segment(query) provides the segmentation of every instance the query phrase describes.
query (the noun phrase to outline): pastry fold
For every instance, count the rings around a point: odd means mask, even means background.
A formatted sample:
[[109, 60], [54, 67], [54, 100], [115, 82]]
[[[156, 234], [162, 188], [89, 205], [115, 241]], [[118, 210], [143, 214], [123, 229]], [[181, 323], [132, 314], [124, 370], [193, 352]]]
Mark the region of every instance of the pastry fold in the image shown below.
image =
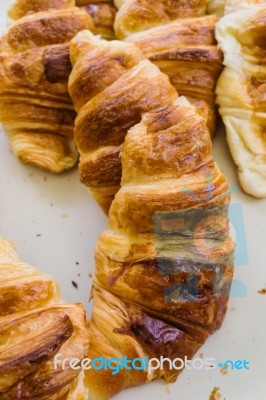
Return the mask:
[[17, 20], [27, 15], [43, 11], [47, 11], [68, 8], [72, 8], [76, 6], [87, 12], [92, 17], [95, 27], [94, 32], [101, 35], [105, 38], [110, 39], [114, 38], [114, 31], [113, 27], [116, 10], [112, 0], [41, 0], [14, 0], [8, 12], [9, 17], [13, 20]]
[[156, 4], [151, 0], [113, 0], [119, 12], [117, 13], [114, 27], [115, 27], [116, 36], [120, 39], [124, 39], [131, 34], [145, 30], [155, 26], [165, 25], [174, 20], [183, 18], [198, 17], [202, 16], [206, 14], [207, 4], [207, 0], [190, 0], [192, 1], [183, 0], [179, 0], [177, 4], [175, 0], [157, 0]]
[[145, 56], [159, 67], [161, 71], [168, 75], [172, 84], [180, 95], [184, 95], [196, 106], [200, 113], [206, 121], [211, 135], [215, 133], [216, 121], [215, 98], [215, 90], [217, 79], [222, 69], [223, 53], [218, 49], [215, 37], [215, 25], [218, 19], [212, 15], [199, 18], [192, 18], [182, 19], [129, 36], [126, 40], [134, 43], [142, 50]]
[[81, 304], [65, 304], [61, 298], [57, 285], [54, 280], [21, 261], [12, 243], [0, 238], [0, 274], [1, 278], [0, 289], [0, 400], [21, 399], [35, 399], [44, 400], [61, 399], [68, 400], [86, 398], [87, 390], [85, 385], [81, 384], [84, 380], [84, 372], [80, 370], [74, 370], [70, 368], [69, 359], [64, 368], [60, 364], [55, 369], [54, 357], [60, 354], [60, 359], [69, 358], [77, 358], [81, 361], [87, 354], [89, 342], [88, 328], [85, 311]]
[[73, 68], [69, 81], [69, 91], [78, 114], [75, 123], [75, 139], [80, 155], [80, 174], [82, 182], [84, 182], [106, 213], [108, 211], [112, 200], [120, 185], [121, 175], [121, 170], [119, 154], [121, 145], [127, 133], [128, 129], [140, 121], [143, 113], [172, 103], [177, 97], [177, 93], [170, 83], [168, 77], [161, 72], [157, 67], [147, 60], [139, 49], [132, 44], [115, 41], [107, 42], [87, 31], [79, 33], [71, 42], [70, 51]]
[[266, 118], [266, 105], [265, 101], [266, 87], [265, 47], [264, 40], [266, 28], [266, 7], [262, 4], [250, 4], [249, 9], [247, 2], [243, 2], [243, 10], [234, 11], [237, 1], [227, 3], [227, 9], [232, 12], [224, 17], [217, 25], [217, 38], [225, 56], [225, 68], [218, 82], [217, 89], [217, 101], [220, 113], [226, 126], [227, 138], [231, 153], [238, 168], [239, 180], [244, 191], [256, 197], [266, 197], [266, 140], [265, 136]]
[[215, 89], [217, 79], [222, 69], [222, 52], [218, 49], [215, 37], [215, 25], [218, 19], [214, 16], [206, 16], [208, 2], [195, 0], [188, 2], [160, 1], [155, 3], [150, 0], [125, 0], [116, 2], [118, 9], [114, 25], [116, 36], [121, 39], [133, 42], [142, 50], [147, 58], [158, 66], [164, 73], [168, 75], [172, 84], [177, 90], [179, 95], [185, 95], [197, 108], [199, 112], [205, 119], [211, 135], [214, 135], [216, 126]]

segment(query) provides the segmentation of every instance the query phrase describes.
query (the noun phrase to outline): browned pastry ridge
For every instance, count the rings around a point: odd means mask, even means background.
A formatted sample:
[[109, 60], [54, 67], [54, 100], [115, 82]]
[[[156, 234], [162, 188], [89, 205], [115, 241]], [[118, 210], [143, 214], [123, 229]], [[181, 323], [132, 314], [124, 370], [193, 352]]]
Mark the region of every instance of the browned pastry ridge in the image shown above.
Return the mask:
[[119, 189], [121, 178], [120, 146], [123, 142], [129, 128], [139, 122], [143, 113], [172, 103], [177, 97], [177, 93], [170, 83], [168, 77], [160, 72], [159, 68], [146, 60], [143, 54], [134, 44], [118, 41], [109, 41], [102, 40], [88, 31], [82, 31], [71, 42], [70, 51], [73, 68], [69, 81], [69, 91], [78, 115], [76, 119], [74, 134], [80, 157], [80, 173], [81, 181], [89, 188], [91, 193], [107, 213], [115, 194]]
[[135, 43], [143, 52], [148, 59], [158, 65], [161, 70], [168, 75], [172, 84], [177, 90], [180, 95], [185, 95], [197, 108], [206, 121], [211, 135], [215, 133], [216, 122], [215, 91], [216, 82], [222, 69], [222, 52], [218, 49], [215, 37], [215, 25], [218, 17], [212, 16], [205, 16], [208, 1], [204, 0], [180, 1], [179, 2], [162, 0], [157, 1], [155, 5], [153, 0], [116, 0], [115, 3], [119, 9], [115, 21], [115, 31], [117, 37]]
[[54, 357], [59, 353], [63, 359], [67, 357], [82, 359], [87, 355], [89, 342], [85, 310], [81, 304], [65, 304], [61, 298], [54, 280], [21, 261], [12, 243], [0, 238], [0, 375], [0, 400], [22, 400], [26, 399], [37, 400], [87, 400], [87, 391], [84, 384], [84, 374], [82, 370], [73, 370], [67, 361], [64, 370], [60, 364], [54, 369]]
[[74, 6], [80, 7], [90, 14], [94, 22], [94, 33], [101, 34], [105, 38], [111, 39], [114, 38], [114, 34], [113, 25], [116, 12], [116, 8], [115, 8], [112, 0], [41, 0], [15, 0], [15, 1], [9, 10], [9, 17], [13, 20], [17, 20], [27, 15], [43, 11], [48, 11], [54, 9], [70, 8]]
[[[90, 339], [89, 354], [91, 359], [101, 357], [122, 359], [125, 355], [130, 359], [160, 357], [191, 359], [208, 337], [220, 327], [225, 315], [233, 271], [233, 244], [230, 238], [227, 211], [229, 199], [227, 183], [212, 158], [212, 149], [210, 137], [204, 121], [191, 104], [181, 97], [172, 104], [143, 115], [141, 122], [129, 130], [121, 150], [122, 164], [122, 183], [109, 211], [109, 227], [98, 239], [95, 252], [96, 270], [92, 294], [94, 302], [90, 328]], [[114, 376], [110, 370], [86, 371], [86, 382], [94, 400], [106, 400], [126, 387], [138, 385], [162, 377], [169, 382], [175, 381], [180, 371], [172, 369], [165, 362], [163, 369], [138, 371], [124, 369]], [[197, 282], [195, 290], [186, 286], [192, 281]]]
[[98, 4], [90, 1], [84, 2], [79, 2], [80, 8], [75, 7], [74, 1], [60, 0], [30, 1], [16, 0], [9, 12], [9, 16], [15, 21], [10, 27], [0, 44], [0, 120], [9, 136], [11, 148], [16, 155], [23, 161], [55, 173], [61, 172], [72, 167], [77, 163], [78, 155], [73, 140], [73, 128], [75, 116], [71, 99], [68, 92], [68, 79], [71, 69], [71, 64], [69, 58], [69, 40], [83, 29], [89, 29], [109, 38], [113, 37], [114, 6], [110, 2]]

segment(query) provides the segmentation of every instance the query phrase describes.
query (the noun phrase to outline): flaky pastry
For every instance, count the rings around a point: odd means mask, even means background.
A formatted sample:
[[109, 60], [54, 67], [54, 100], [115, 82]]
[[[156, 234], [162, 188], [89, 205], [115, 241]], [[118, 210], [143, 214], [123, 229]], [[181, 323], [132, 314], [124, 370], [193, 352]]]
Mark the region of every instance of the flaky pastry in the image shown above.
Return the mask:
[[124, 140], [128, 129], [140, 121], [143, 113], [172, 103], [177, 97], [177, 93], [170, 83], [168, 77], [160, 71], [158, 67], [146, 60], [142, 52], [133, 44], [117, 41], [106, 41], [88, 31], [82, 31], [71, 41], [70, 52], [73, 68], [69, 81], [69, 91], [78, 114], [76, 119], [74, 133], [76, 142], [80, 155], [80, 171], [81, 181], [89, 188], [91, 193], [107, 213], [115, 194], [119, 188], [121, 179], [120, 147]]
[[155, 3], [151, 0], [125, 0], [115, 2], [118, 8], [114, 26], [117, 37], [135, 43], [144, 53], [148, 59], [158, 65], [161, 70], [168, 75], [172, 84], [177, 89], [178, 95], [185, 95], [197, 108], [206, 121], [211, 135], [215, 134], [216, 120], [215, 97], [215, 88], [217, 79], [222, 69], [222, 53], [217, 47], [215, 36], [215, 25], [218, 17], [212, 16], [206, 16], [208, 1], [203, 0], [183, 1], [172, 1], [160, 0]]
[[228, 2], [227, 6], [232, 12], [224, 17], [217, 25], [217, 38], [225, 56], [224, 63], [226, 67], [220, 77], [217, 87], [217, 102], [220, 106], [219, 110], [226, 127], [228, 144], [234, 160], [238, 168], [240, 183], [245, 192], [256, 197], [266, 197], [266, 138], [265, 134], [266, 124], [266, 111], [265, 102], [266, 88], [265, 45], [264, 40], [266, 29], [266, 5], [250, 3], [249, 9], [246, 1], [242, 3], [244, 9], [233, 12], [236, 5], [236, 0]]
[[84, 382], [84, 371], [71, 369], [68, 361], [63, 368], [60, 364], [55, 370], [54, 365], [54, 358], [59, 352], [61, 358], [77, 358], [81, 360], [87, 355], [89, 342], [88, 328], [85, 311], [81, 304], [65, 304], [61, 298], [57, 285], [54, 280], [21, 261], [12, 243], [0, 238], [0, 375], [0, 400], [18, 399], [59, 400], [70, 400], [87, 399], [88, 390]]
[[[122, 358], [166, 357], [172, 360], [178, 357], [191, 359], [212, 332], [220, 327], [225, 315], [233, 271], [233, 244], [229, 236], [227, 214], [229, 198], [228, 187], [224, 177], [212, 158], [210, 137], [204, 121], [185, 98], [181, 97], [172, 104], [143, 115], [141, 122], [130, 129], [121, 150], [122, 164], [122, 183], [110, 209], [108, 230], [103, 232], [97, 242], [95, 251], [96, 271], [92, 294], [94, 303], [90, 329], [90, 342], [89, 353], [91, 357]], [[86, 381], [93, 399], [105, 400], [127, 387], [149, 382], [162, 376], [167, 382], [174, 382], [181, 371], [171, 369], [166, 362], [162, 369], [146, 370], [122, 370], [115, 376], [111, 370], [86, 371]], [[194, 280], [198, 283], [196, 290], [189, 290], [186, 285]], [[185, 290], [180, 289], [185, 283]]]
[[113, 23], [115, 11], [114, 6], [109, 2], [105, 3], [79, 2], [80, 8], [76, 7], [74, 1], [66, 0], [37, 0], [32, 1], [16, 0], [12, 5], [9, 11], [9, 17], [14, 21], [1, 41], [0, 46], [0, 119], [9, 138], [11, 148], [18, 158], [23, 161], [55, 173], [60, 173], [76, 165], [78, 158], [78, 154], [73, 141], [73, 130], [74, 120], [76, 115], [68, 91], [68, 79], [72, 67], [69, 58], [69, 42], [75, 34], [84, 29], [89, 29], [109, 38], [113, 37]]

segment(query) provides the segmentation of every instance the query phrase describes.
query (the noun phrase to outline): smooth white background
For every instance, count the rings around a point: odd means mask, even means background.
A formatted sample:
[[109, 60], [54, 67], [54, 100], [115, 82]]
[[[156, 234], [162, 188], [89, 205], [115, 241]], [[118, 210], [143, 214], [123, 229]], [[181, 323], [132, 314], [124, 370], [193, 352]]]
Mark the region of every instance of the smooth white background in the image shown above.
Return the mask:
[[[106, 226], [107, 220], [99, 208], [89, 196], [85, 188], [80, 184], [77, 169], [57, 177], [20, 164], [10, 152], [6, 137], [0, 131], [0, 236], [13, 240], [23, 260], [37, 267], [44, 272], [50, 274], [59, 281], [64, 298], [68, 301], [82, 301], [89, 313], [90, 309], [88, 301], [94, 268], [93, 249], [97, 237]], [[229, 371], [225, 376], [217, 369], [210, 371], [184, 371], [175, 384], [167, 385], [161, 381], [125, 391], [116, 397], [117, 400], [142, 398], [177, 400], [208, 400], [214, 386], [219, 386], [222, 394], [222, 400], [266, 400], [266, 295], [258, 294], [258, 290], [266, 287], [266, 270], [265, 261], [266, 239], [266, 200], [258, 200], [246, 195], [239, 188], [232, 196], [232, 202], [241, 204], [243, 208], [245, 228], [248, 246], [249, 264], [243, 267], [236, 267], [235, 278], [244, 281], [249, 291], [246, 298], [231, 298], [227, 315], [222, 329], [210, 338], [200, 351], [206, 357], [214, 357], [217, 362], [229, 359], [247, 359], [252, 367], [250, 371]], [[238, 183], [235, 167], [231, 159], [222, 128], [214, 140], [214, 155], [230, 184]], [[0, 30], [5, 26], [7, 2], [2, 2], [0, 12]], [[74, 288], [71, 281], [78, 283], [78, 289]]]

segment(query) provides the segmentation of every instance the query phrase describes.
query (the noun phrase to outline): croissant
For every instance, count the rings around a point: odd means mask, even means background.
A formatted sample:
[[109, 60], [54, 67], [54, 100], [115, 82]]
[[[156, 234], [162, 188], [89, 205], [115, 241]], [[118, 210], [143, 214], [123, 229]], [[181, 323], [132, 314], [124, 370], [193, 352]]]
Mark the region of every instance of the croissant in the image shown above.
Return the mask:
[[[266, 5], [260, 4], [256, 5], [251, 2], [249, 9], [247, 1], [243, 2], [243, 10], [234, 11], [240, 3], [235, 1], [228, 2], [226, 10], [232, 13], [225, 16], [217, 25], [217, 38], [225, 56], [224, 64], [226, 66], [218, 82], [217, 89], [217, 102], [220, 107], [219, 111], [226, 127], [227, 139], [232, 156], [238, 168], [239, 180], [244, 191], [256, 197], [266, 197], [266, 139], [265, 135], [266, 117], [265, 97], [266, 91], [265, 81], [266, 77], [266, 69], [264, 63], [266, 55], [264, 41], [266, 29]], [[234, 90], [229, 89], [234, 86]]]
[[113, 27], [116, 10], [112, 0], [41, 0], [15, 0], [11, 6], [8, 13], [9, 17], [13, 20], [17, 20], [27, 15], [34, 13], [59, 9], [70, 8], [77, 6], [84, 10], [92, 17], [94, 24], [94, 32], [101, 35], [105, 38], [114, 39], [114, 32]]
[[81, 304], [66, 304], [62, 301], [57, 285], [54, 280], [21, 261], [12, 243], [1, 238], [0, 243], [0, 365], [0, 400], [16, 399], [61, 400], [70, 400], [85, 399], [87, 391], [84, 381], [84, 371], [71, 369], [68, 362], [64, 370], [60, 364], [55, 370], [53, 359], [59, 352], [62, 357], [83, 359], [87, 354], [89, 342], [88, 329], [85, 312]]
[[152, 0], [125, 0], [115, 2], [119, 10], [115, 20], [115, 28], [116, 36], [120, 39], [125, 39], [136, 44], [148, 59], [156, 64], [162, 71], [168, 75], [172, 84], [177, 90], [179, 94], [187, 97], [197, 107], [199, 112], [205, 119], [211, 135], [215, 132], [216, 121], [215, 98], [215, 88], [217, 79], [222, 69], [222, 63], [223, 59], [221, 51], [217, 48], [217, 43], [215, 37], [215, 25], [218, 17], [212, 16], [204, 16], [206, 13], [207, 1], [194, 0], [189, 2], [180, 0], [177, 5], [175, 1], [167, 1], [163, 0], [156, 2], [156, 6]]
[[[102, 233], [97, 242], [95, 252], [96, 271], [92, 295], [94, 301], [90, 329], [90, 358], [104, 357], [122, 359], [125, 355], [128, 359], [160, 357], [191, 359], [212, 332], [220, 327], [225, 314], [233, 271], [233, 245], [228, 230], [227, 210], [229, 201], [228, 186], [221, 172], [212, 158], [212, 149], [210, 137], [204, 121], [185, 98], [181, 97], [171, 104], [143, 115], [140, 123], [130, 129], [121, 150], [122, 168], [122, 183], [109, 211], [109, 228]], [[93, 399], [102, 400], [109, 398], [128, 386], [138, 385], [160, 377], [169, 382], [174, 382], [181, 371], [172, 370], [166, 362], [162, 369], [146, 370], [120, 370], [118, 375], [113, 375], [111, 370], [86, 370], [86, 381]], [[198, 282], [198, 290], [181, 289], [182, 284], [193, 280]], [[212, 243], [209, 247], [204, 244], [207, 239]]]
[[89, 189], [91, 193], [105, 211], [108, 212], [111, 203], [115, 194], [119, 189], [121, 178], [121, 165], [119, 156], [120, 150], [128, 129], [139, 122], [143, 113], [172, 103], [177, 97], [177, 93], [171, 85], [167, 76], [160, 72], [159, 68], [146, 60], [142, 52], [133, 44], [116, 41], [109, 42], [101, 39], [88, 31], [82, 31], [71, 41], [70, 52], [73, 68], [69, 80], [69, 92], [72, 98], [75, 108], [78, 113], [76, 120], [74, 133], [76, 142], [80, 155], [80, 174], [81, 180]]
[[116, 17], [115, 24], [115, 31], [116, 35], [119, 39], [123, 39], [131, 34], [149, 29], [155, 26], [164, 25], [174, 20], [182, 18], [200, 17], [206, 14], [208, 0], [190, 0], [192, 1], [182, 0], [178, 1], [178, 5], [175, 0], [157, 0], [155, 5], [152, 0], [113, 0], [118, 10]]
[[[110, 12], [113, 16], [113, 7], [105, 4], [84, 6], [80, 9], [74, 6], [73, 1], [61, 0], [30, 1], [16, 0], [9, 11], [9, 17], [17, 21], [10, 27], [0, 44], [0, 120], [9, 136], [11, 149], [22, 161], [55, 173], [59, 173], [76, 165], [79, 157], [73, 141], [73, 128], [76, 115], [68, 91], [68, 78], [72, 67], [69, 58], [69, 42], [72, 37], [81, 30], [86, 29], [94, 30], [111, 36]], [[106, 12], [109, 18], [103, 22]], [[89, 15], [87, 11], [92, 12], [93, 18]], [[92, 18], [97, 22], [96, 28]], [[109, 11], [104, 11], [105, 5]]]

